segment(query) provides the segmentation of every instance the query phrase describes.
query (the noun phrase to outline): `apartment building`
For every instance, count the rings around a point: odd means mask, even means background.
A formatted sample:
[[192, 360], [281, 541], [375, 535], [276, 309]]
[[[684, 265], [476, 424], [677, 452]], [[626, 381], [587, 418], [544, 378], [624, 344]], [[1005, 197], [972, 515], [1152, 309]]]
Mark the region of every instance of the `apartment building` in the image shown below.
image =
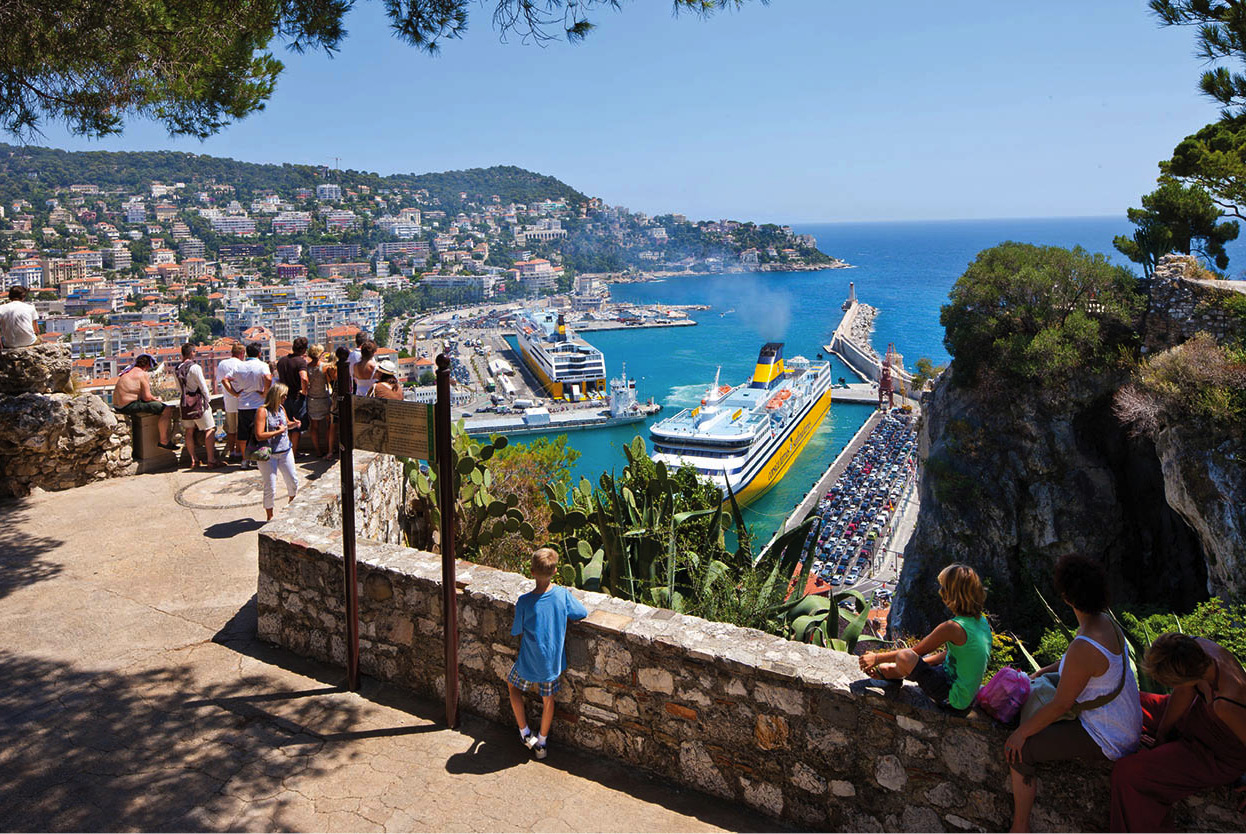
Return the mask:
[[309, 246], [309, 253], [313, 261], [317, 263], [340, 260], [354, 260], [360, 256], [361, 248], [360, 244], [326, 244]]
[[538, 291], [548, 289], [552, 290], [557, 288], [558, 273], [554, 269], [549, 261], [545, 259], [535, 259], [531, 260], [515, 262], [514, 267], [518, 272], [518, 276], [521, 284], [525, 289]]
[[307, 231], [310, 227], [312, 220], [310, 212], [285, 211], [277, 214], [272, 221], [272, 230], [274, 234], [297, 234]]
[[146, 222], [147, 218], [147, 213], [145, 204], [140, 201], [131, 201], [124, 204], [125, 222], [128, 224], [141, 224]]
[[387, 215], [376, 220], [378, 228], [382, 231], [396, 237], [400, 240], [412, 240], [421, 234], [421, 228], [418, 221], [413, 222], [404, 218]]
[[206, 254], [206, 248], [204, 243], [201, 239], [194, 237], [189, 237], [180, 241], [178, 245], [178, 252], [183, 259], [194, 258], [205, 258]]
[[300, 264], [294, 264], [282, 263], [277, 266], [276, 271], [278, 280], [287, 280], [306, 279], [308, 274], [307, 266]]
[[254, 219], [244, 215], [228, 215], [230, 216], [213, 217], [210, 221], [213, 229], [217, 234], [247, 237], [256, 235], [256, 228]]
[[322, 212], [322, 217], [326, 225], [327, 230], [331, 232], [337, 232], [344, 231], [356, 228], [359, 224], [359, 220], [355, 213], [347, 210], [328, 210]]
[[347, 298], [344, 284], [315, 281], [307, 283], [227, 290], [221, 317], [225, 323], [227, 336], [240, 337], [250, 329], [261, 326], [267, 328], [278, 341], [288, 341], [302, 335], [312, 342], [326, 342], [330, 328], [352, 325], [372, 331], [382, 322], [383, 303], [379, 293], [366, 290], [356, 302]]
[[339, 185], [331, 183], [324, 183], [316, 186], [316, 199], [320, 201], [334, 202], [341, 201], [342, 197], [342, 191]]
[[71, 335], [71, 354], [75, 359], [99, 356], [111, 356], [127, 352], [150, 352], [176, 350], [189, 339], [192, 330], [180, 322], [165, 322], [143, 321], [129, 324], [115, 325], [92, 324], [75, 330]]
[[340, 263], [320, 264], [317, 271], [321, 277], [365, 277], [371, 275], [371, 264], [367, 262], [353, 262], [349, 263]]
[[274, 257], [277, 263], [293, 264], [301, 259], [303, 246], [300, 244], [282, 244], [276, 246]]
[[43, 274], [42, 278], [44, 287], [55, 288], [63, 281], [81, 279], [86, 276], [86, 267], [83, 262], [66, 258], [46, 258], [42, 259]]

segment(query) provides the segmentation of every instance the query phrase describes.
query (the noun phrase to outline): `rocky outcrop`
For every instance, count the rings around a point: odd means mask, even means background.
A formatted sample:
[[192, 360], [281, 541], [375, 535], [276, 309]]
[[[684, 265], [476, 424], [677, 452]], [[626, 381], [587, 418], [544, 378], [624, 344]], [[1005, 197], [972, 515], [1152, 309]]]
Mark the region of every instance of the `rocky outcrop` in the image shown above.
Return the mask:
[[64, 344], [40, 344], [31, 347], [0, 350], [0, 396], [8, 396], [26, 393], [37, 393], [46, 394], [69, 391], [72, 365], [69, 353]]
[[65, 345], [43, 345], [21, 350], [0, 351], [0, 383], [5, 393], [0, 393], [0, 497], [25, 496], [34, 488], [67, 489], [101, 479], [134, 473], [129, 420], [117, 416], [102, 399], [94, 395], [75, 396], [57, 391], [67, 386], [70, 363]]
[[1214, 595], [1237, 596], [1246, 588], [1246, 445], [1234, 438], [1212, 438], [1187, 426], [1177, 425], [1160, 430], [1155, 443], [1164, 476], [1164, 491], [1167, 502], [1198, 536], [1206, 563], [1208, 590]]
[[[1169, 610], [1187, 610], [1210, 593], [1240, 594], [1246, 580], [1246, 454], [1240, 433], [1230, 436], [1180, 415], [1141, 437], [1113, 413], [1114, 398], [1129, 379], [1123, 374], [1076, 378], [1069, 386], [1016, 386], [1001, 390], [954, 387], [945, 373], [925, 405], [921, 438], [923, 462], [919, 484], [921, 507], [891, 613], [891, 626], [903, 633], [920, 633], [947, 615], [934, 590], [939, 568], [957, 560], [976, 567], [989, 585], [988, 607], [1020, 631], [1041, 632], [1050, 621], [1033, 589], [1037, 587], [1056, 605], [1050, 581], [1053, 564], [1065, 552], [1101, 557], [1108, 569], [1116, 605], [1153, 605]], [[1150, 284], [1142, 338], [1152, 356], [1205, 332], [1224, 344], [1246, 336], [1246, 323], [1225, 300], [1237, 293], [1234, 282], [1208, 281], [1193, 258], [1168, 256]]]
[[1055, 604], [1050, 578], [1055, 561], [1066, 552], [1101, 557], [1109, 567], [1117, 603], [1192, 604], [1205, 595], [1206, 573], [1198, 539], [1179, 515], [1165, 504], [1165, 478], [1151, 442], [1131, 436], [1112, 414], [1111, 394], [1120, 380], [1101, 378], [1079, 381], [1061, 392], [1011, 390], [1007, 395], [954, 387], [945, 373], [927, 403], [920, 442], [924, 459], [919, 485], [921, 508], [915, 530], [905, 552], [905, 563], [892, 612], [892, 627], [904, 633], [921, 633], [948, 615], [935, 593], [937, 572], [953, 560], [974, 566], [989, 584], [988, 608], [1014, 627], [1030, 623], [1039, 632], [1050, 623], [1034, 590], [1035, 586]]

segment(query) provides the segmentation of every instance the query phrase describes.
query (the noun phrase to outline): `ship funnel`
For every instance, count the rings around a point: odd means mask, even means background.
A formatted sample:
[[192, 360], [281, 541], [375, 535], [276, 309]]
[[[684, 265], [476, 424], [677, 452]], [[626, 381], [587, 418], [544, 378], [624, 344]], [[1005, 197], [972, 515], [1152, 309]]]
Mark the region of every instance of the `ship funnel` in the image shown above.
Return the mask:
[[557, 333], [560, 341], [566, 341], [566, 326], [564, 314], [559, 313], [557, 321]]
[[765, 389], [770, 388], [777, 384], [784, 377], [783, 343], [770, 342], [764, 345], [760, 351], [752, 381], [749, 387]]

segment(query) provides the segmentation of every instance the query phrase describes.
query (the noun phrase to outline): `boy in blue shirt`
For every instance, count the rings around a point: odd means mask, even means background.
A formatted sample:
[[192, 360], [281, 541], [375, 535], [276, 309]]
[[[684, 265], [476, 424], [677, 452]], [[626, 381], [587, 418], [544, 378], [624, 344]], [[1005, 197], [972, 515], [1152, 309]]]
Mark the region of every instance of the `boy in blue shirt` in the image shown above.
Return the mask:
[[[559, 558], [557, 552], [548, 547], [534, 551], [531, 561], [531, 571], [536, 584], [534, 590], [521, 596], [516, 604], [512, 635], [522, 635], [518, 657], [507, 677], [510, 702], [520, 730], [521, 740], [540, 760], [546, 757], [546, 740], [551, 728], [554, 714], [554, 697], [560, 687], [559, 677], [567, 667], [565, 641], [567, 622], [587, 617], [586, 608], [565, 588], [551, 584]], [[523, 695], [527, 691], [541, 695], [543, 706], [540, 735], [533, 735], [527, 725]]]

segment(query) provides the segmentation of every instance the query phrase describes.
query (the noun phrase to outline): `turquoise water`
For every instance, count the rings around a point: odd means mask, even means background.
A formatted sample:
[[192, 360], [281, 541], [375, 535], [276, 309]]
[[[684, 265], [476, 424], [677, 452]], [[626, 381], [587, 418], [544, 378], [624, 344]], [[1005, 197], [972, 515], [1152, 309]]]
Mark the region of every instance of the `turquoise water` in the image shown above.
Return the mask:
[[[856, 284], [859, 299], [880, 309], [873, 345], [881, 352], [893, 341], [910, 366], [922, 355], [944, 364], [948, 359], [938, 318], [952, 284], [979, 251], [1004, 240], [1064, 246], [1080, 245], [1090, 250], [1112, 254], [1111, 237], [1130, 231], [1124, 218], [1065, 218], [1061, 219], [805, 225], [793, 224], [796, 232], [816, 235], [821, 249], [854, 265], [853, 269], [800, 273], [757, 273], [669, 279], [656, 283], [616, 285], [611, 289], [615, 299], [640, 303], [709, 304], [712, 309], [692, 313], [697, 327], [615, 331], [586, 334], [588, 339], [605, 353], [609, 375], [618, 375], [623, 363], [638, 382], [639, 397], [659, 400], [665, 410], [647, 423], [568, 433], [569, 444], [582, 454], [575, 471], [596, 483], [599, 473], [626, 465], [621, 448], [639, 432], [647, 440], [647, 424], [697, 402], [721, 365], [723, 382], [737, 384], [751, 374], [760, 345], [768, 340], [785, 341], [785, 355], [815, 358], [837, 323], [850, 280]], [[765, 542], [870, 414], [869, 405], [837, 404], [783, 481], [745, 510], [755, 538]], [[835, 360], [835, 378], [850, 374]], [[1238, 245], [1240, 262], [1246, 262], [1246, 246]]]

